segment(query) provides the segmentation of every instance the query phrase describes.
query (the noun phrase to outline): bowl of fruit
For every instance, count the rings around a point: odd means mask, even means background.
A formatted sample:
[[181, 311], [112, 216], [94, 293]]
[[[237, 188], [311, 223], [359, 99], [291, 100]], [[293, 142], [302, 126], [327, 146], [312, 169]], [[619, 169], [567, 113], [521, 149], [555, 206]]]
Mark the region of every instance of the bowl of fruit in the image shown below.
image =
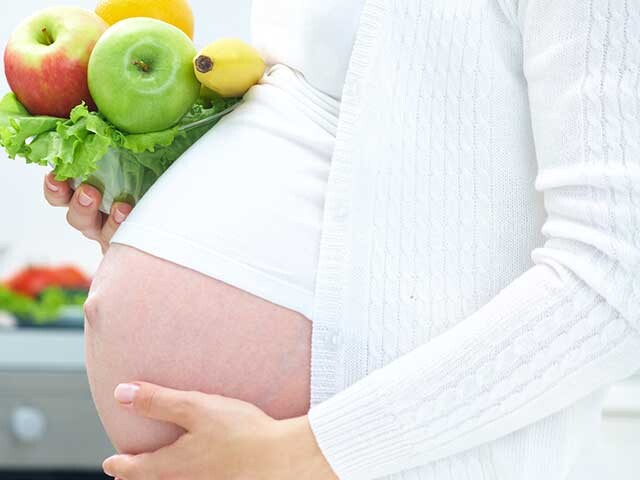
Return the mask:
[[11, 159], [21, 157], [28, 163], [51, 167], [58, 181], [69, 181], [74, 189], [84, 182], [92, 185], [103, 193], [102, 211], [108, 213], [114, 201], [123, 201], [135, 205], [155, 182], [177, 159], [222, 118], [239, 105], [245, 92], [261, 79], [266, 65], [252, 47], [237, 39], [219, 39], [198, 52], [192, 40], [193, 15], [186, 1], [126, 0], [103, 0], [95, 12], [75, 7], [53, 7], [38, 12], [21, 23], [8, 40], [4, 55], [6, 77], [11, 90], [0, 101], [0, 145]]

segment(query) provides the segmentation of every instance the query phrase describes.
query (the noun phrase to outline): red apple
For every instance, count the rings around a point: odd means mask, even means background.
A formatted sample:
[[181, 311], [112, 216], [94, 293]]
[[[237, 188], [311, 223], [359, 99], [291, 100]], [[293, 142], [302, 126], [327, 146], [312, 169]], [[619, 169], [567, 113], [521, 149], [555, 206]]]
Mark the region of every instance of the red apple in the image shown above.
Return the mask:
[[7, 45], [4, 55], [5, 72], [10, 88], [31, 114], [61, 117], [68, 117], [71, 110], [84, 101], [91, 108], [95, 108], [88, 86], [87, 71], [89, 59], [96, 42], [108, 26], [101, 18], [91, 11], [75, 7], [55, 7], [39, 11], [21, 23], [13, 33]]

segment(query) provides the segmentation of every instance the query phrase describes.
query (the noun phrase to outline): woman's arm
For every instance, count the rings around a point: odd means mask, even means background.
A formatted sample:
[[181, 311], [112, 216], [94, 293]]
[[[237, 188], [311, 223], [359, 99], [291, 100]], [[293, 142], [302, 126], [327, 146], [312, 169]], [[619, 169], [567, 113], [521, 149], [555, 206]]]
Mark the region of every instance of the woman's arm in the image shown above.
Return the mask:
[[517, 279], [485, 306], [454, 328], [311, 409], [308, 417], [320, 447], [340, 479], [372, 479], [429, 463], [508, 435], [572, 404], [600, 388], [635, 372], [640, 366], [640, 145], [640, 4], [621, 0], [563, 1], [525, 0], [511, 2], [523, 36], [525, 75], [528, 83], [539, 170], [536, 187], [544, 193], [548, 217], [543, 230], [549, 241], [532, 255], [536, 265]]

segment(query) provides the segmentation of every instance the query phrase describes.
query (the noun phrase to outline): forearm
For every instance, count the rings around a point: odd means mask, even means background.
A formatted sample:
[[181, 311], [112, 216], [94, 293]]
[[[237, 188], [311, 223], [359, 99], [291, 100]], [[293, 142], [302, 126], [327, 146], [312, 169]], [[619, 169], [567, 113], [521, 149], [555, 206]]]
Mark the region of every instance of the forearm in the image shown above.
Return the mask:
[[279, 435], [281, 450], [278, 455], [287, 454], [287, 474], [292, 478], [298, 478], [308, 480], [337, 480], [336, 476], [319, 446], [309, 423], [309, 419], [307, 415], [279, 422]]
[[452, 330], [379, 370], [327, 401], [314, 407], [309, 414], [311, 424], [322, 450], [341, 479], [371, 479], [434, 462], [497, 439], [559, 411], [603, 386], [631, 374], [640, 367], [640, 335], [608, 305], [575, 277], [559, 278], [547, 267], [539, 266], [522, 276], [487, 305]]

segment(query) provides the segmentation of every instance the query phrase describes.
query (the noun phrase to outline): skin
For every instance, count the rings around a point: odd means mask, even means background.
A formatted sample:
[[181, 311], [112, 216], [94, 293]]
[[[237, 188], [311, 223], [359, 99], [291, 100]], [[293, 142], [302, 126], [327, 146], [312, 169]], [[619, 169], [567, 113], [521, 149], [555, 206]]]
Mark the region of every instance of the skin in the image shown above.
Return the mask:
[[74, 192], [66, 182], [56, 181], [53, 174], [49, 173], [44, 180], [44, 197], [51, 206], [68, 208], [67, 220], [70, 225], [79, 231], [86, 237], [99, 243], [103, 252], [107, 251], [110, 239], [115, 233], [119, 225], [124, 221], [133, 208], [125, 203], [114, 203], [108, 216], [99, 211], [101, 200], [101, 193], [93, 187], [88, 185], [82, 185]]
[[125, 480], [179, 479], [202, 480], [218, 479], [237, 480], [251, 479], [258, 480], [338, 480], [322, 455], [305, 417], [282, 421], [274, 420], [250, 403], [215, 395], [205, 395], [199, 392], [178, 391], [150, 384], [139, 382], [135, 384], [121, 385], [115, 390], [115, 396], [122, 408], [142, 417], [156, 419], [171, 423], [178, 423], [187, 433], [172, 445], [151, 453], [136, 455], [118, 455], [108, 458], [103, 464], [104, 473]]
[[109, 249], [93, 281], [89, 297], [86, 303], [85, 344], [87, 371], [96, 406], [107, 434], [120, 452], [135, 453], [153, 451], [176, 440], [183, 432], [176, 427], [133, 417], [113, 403], [113, 390], [120, 383], [135, 380], [155, 383], [173, 388], [222, 395], [252, 403], [274, 418], [284, 419], [304, 415], [309, 409], [309, 384], [311, 323], [302, 316], [209, 277], [123, 245], [114, 244]]
[[[109, 240], [132, 209], [128, 204], [115, 204], [109, 217], [99, 212], [100, 193], [92, 187], [84, 184], [74, 193], [65, 182], [56, 182], [51, 175], [45, 177], [44, 194], [50, 204], [68, 207], [68, 222], [88, 237], [98, 241], [107, 253], [95, 277], [86, 307], [85, 342], [88, 375], [97, 409], [107, 433], [121, 455], [105, 461], [105, 471], [124, 480], [175, 478], [186, 480], [209, 479], [214, 471], [226, 479], [263, 478], [330, 480], [336, 478], [316, 442], [308, 421], [311, 343], [311, 322], [303, 316], [207, 276], [122, 245], [109, 245]], [[113, 391], [127, 381], [142, 385], [132, 403], [115, 401]], [[240, 460], [254, 457], [254, 462]]]

